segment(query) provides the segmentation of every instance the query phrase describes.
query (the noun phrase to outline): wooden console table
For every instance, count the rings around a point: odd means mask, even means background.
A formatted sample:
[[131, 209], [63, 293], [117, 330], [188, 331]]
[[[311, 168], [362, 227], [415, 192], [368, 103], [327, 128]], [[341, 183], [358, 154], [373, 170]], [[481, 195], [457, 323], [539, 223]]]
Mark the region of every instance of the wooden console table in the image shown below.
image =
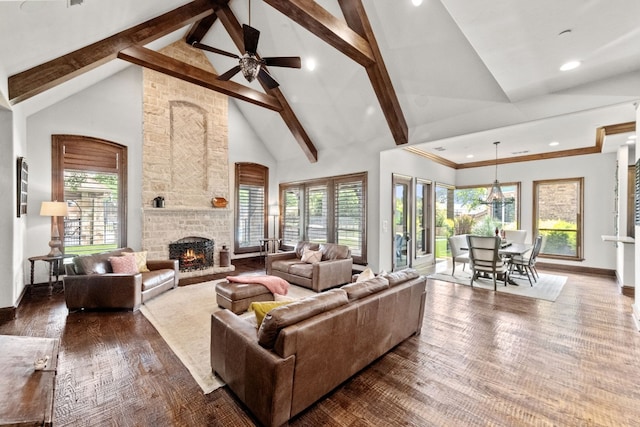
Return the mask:
[[65, 254], [57, 256], [50, 256], [46, 255], [42, 256], [36, 256], [28, 258], [30, 262], [30, 285], [33, 286], [34, 282], [34, 267], [35, 261], [46, 261], [49, 265], [49, 293], [52, 294], [53, 286], [52, 278], [55, 273], [56, 280], [55, 284], [59, 281], [59, 277], [60, 271], [63, 266], [63, 260], [66, 258], [70, 258], [74, 256], [70, 254]]
[[[0, 426], [14, 426], [18, 425], [41, 426], [52, 426], [55, 379], [58, 359], [59, 343], [58, 339], [19, 336], [0, 335], [0, 401]], [[36, 360], [46, 358], [46, 363], [37, 370], [35, 364]]]

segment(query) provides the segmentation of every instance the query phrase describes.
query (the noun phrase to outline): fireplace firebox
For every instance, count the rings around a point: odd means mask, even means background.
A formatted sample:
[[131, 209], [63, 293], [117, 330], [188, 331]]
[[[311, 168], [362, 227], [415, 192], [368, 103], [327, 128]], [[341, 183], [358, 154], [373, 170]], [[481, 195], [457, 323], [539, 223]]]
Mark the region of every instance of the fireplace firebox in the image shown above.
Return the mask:
[[214, 267], [214, 249], [215, 245], [213, 240], [201, 237], [196, 237], [192, 236], [183, 238], [169, 244], [169, 259], [178, 259], [180, 271], [189, 271], [207, 269], [205, 268]]

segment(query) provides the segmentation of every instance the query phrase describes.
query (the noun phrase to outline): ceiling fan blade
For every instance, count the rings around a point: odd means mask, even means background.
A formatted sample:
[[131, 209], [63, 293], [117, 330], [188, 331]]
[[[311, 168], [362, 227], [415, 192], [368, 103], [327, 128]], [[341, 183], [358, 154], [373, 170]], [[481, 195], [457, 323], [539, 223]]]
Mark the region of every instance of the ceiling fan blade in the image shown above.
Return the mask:
[[214, 53], [215, 53], [230, 57], [237, 59], [239, 59], [239, 56], [235, 54], [218, 49], [198, 42], [195, 42], [191, 45], [194, 47]]
[[266, 86], [270, 89], [273, 89], [279, 86], [279, 83], [263, 68], [261, 68], [258, 74], [258, 79]]
[[243, 23], [244, 47], [246, 52], [255, 54], [257, 50], [257, 47], [260, 34], [260, 31]]
[[228, 80], [231, 78], [236, 74], [241, 71], [241, 69], [240, 65], [237, 65], [223, 74], [218, 76], [218, 80]]
[[262, 59], [267, 66], [274, 66], [294, 68], [301, 68], [301, 61], [300, 57], [267, 57]]

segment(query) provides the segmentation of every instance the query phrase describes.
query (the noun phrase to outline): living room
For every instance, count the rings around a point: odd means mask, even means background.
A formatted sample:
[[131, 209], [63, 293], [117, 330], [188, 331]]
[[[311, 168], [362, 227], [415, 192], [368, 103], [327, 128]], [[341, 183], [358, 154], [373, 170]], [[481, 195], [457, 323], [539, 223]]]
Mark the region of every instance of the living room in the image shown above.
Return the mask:
[[[61, 134], [84, 135], [112, 141], [127, 147], [128, 158], [127, 207], [127, 247], [145, 249], [144, 210], [152, 211], [152, 201], [155, 196], [169, 194], [166, 190], [146, 185], [144, 170], [158, 165], [144, 165], [145, 134], [144, 75], [148, 70], [130, 64], [111, 74], [107, 71], [113, 64], [91, 71], [91, 78], [79, 77], [49, 91], [0, 111], [0, 136], [8, 156], [0, 162], [0, 169], [5, 177], [15, 177], [15, 158], [22, 156], [29, 162], [28, 214], [16, 219], [14, 202], [5, 204], [0, 235], [12, 254], [0, 261], [0, 265], [9, 279], [0, 282], [0, 308], [13, 308], [19, 304], [29, 281], [29, 257], [46, 254], [50, 237], [50, 218], [38, 216], [40, 202], [51, 199], [51, 135]], [[342, 134], [332, 135], [332, 126], [351, 128], [338, 122], [317, 125], [332, 141], [318, 152], [318, 162], [310, 162], [277, 113], [252, 106], [238, 106], [241, 101], [229, 100], [226, 107], [227, 176], [214, 195], [208, 192], [198, 195], [198, 202], [189, 203], [189, 208], [211, 209], [210, 198], [218, 196], [227, 197], [231, 211], [234, 205], [234, 165], [239, 162], [257, 163], [269, 167], [269, 204], [279, 204], [279, 184], [360, 172], [367, 172], [367, 263], [375, 271], [392, 270], [393, 234], [384, 224], [392, 223], [392, 174], [399, 174], [454, 186], [489, 184], [494, 178], [494, 165], [458, 169], [404, 150], [396, 145], [388, 130], [374, 138], [354, 132], [351, 139], [342, 140]], [[499, 165], [499, 179], [504, 182], [520, 182], [520, 228], [533, 230], [533, 182], [541, 179], [584, 177], [584, 259], [580, 261], [545, 261], [567, 272], [572, 280], [581, 281], [581, 274], [586, 273], [584, 281], [590, 283], [592, 273], [610, 276], [604, 280], [608, 293], [600, 293], [593, 299], [620, 298], [620, 284], [611, 279], [619, 269], [620, 248], [602, 240], [602, 236], [614, 234], [614, 214], [617, 162], [624, 158], [626, 164], [634, 165], [636, 154], [627, 152], [622, 158], [619, 149], [604, 153], [595, 153]], [[621, 78], [620, 85], [624, 100], [602, 108], [600, 126], [640, 121], [640, 113], [627, 98], [638, 98], [639, 94], [629, 88], [636, 79]], [[271, 134], [258, 131], [248, 116], [264, 125], [268, 124], [282, 133], [275, 147], [265, 140]], [[615, 315], [617, 319], [631, 318], [632, 310], [628, 300], [616, 299], [614, 306], [623, 312]], [[439, 286], [435, 293], [440, 299], [433, 311], [443, 315], [445, 300], [454, 298]], [[15, 200], [15, 180], [7, 179], [0, 184], [8, 200]], [[470, 134], [476, 134], [480, 144], [491, 144], [491, 139], [479, 124]], [[37, 265], [35, 283], [46, 283], [49, 274], [44, 264]], [[233, 244], [234, 230], [230, 228], [217, 239], [217, 244]], [[224, 405], [236, 405], [236, 401], [228, 395], [216, 395]], [[591, 128], [591, 139], [584, 141], [583, 147], [595, 146], [596, 128]], [[238, 262], [255, 254], [232, 254], [232, 262]], [[113, 320], [124, 322], [137, 322], [118, 312]], [[167, 197], [167, 207], [180, 206], [180, 199]], [[161, 339], [154, 337], [148, 349], [161, 348]], [[462, 290], [463, 297], [474, 300], [480, 297]], [[305, 121], [323, 112], [313, 110], [304, 117]], [[61, 308], [44, 301], [43, 306], [55, 311]], [[517, 310], [524, 312], [533, 307], [523, 303]], [[282, 82], [285, 91], [287, 78], [296, 79], [287, 73]], [[359, 384], [361, 395], [366, 395], [366, 385]], [[500, 127], [494, 117], [487, 126]], [[578, 301], [580, 292], [572, 291], [570, 296]], [[241, 422], [248, 423], [246, 415], [236, 415]], [[482, 312], [482, 317], [488, 320], [491, 310]], [[415, 344], [412, 350], [418, 353], [425, 351]], [[375, 119], [384, 123], [381, 113], [376, 113]], [[273, 234], [273, 222], [269, 222], [268, 233]], [[434, 138], [433, 142], [446, 142], [446, 138]], [[508, 312], [508, 303], [503, 303], [500, 308]], [[359, 73], [368, 85], [365, 71]], [[366, 100], [375, 99], [374, 95], [367, 93]], [[575, 309], [581, 316], [589, 314]], [[459, 116], [451, 121], [464, 121]], [[316, 411], [311, 417], [321, 417]]]

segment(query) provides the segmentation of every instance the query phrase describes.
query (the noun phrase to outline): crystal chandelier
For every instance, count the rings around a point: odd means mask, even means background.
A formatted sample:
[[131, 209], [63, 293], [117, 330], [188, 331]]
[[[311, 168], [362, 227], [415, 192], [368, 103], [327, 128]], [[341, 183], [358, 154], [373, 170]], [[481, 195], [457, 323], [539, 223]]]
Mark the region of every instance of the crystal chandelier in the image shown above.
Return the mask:
[[495, 179], [493, 183], [488, 196], [486, 200], [480, 202], [483, 204], [492, 205], [501, 205], [514, 203], [514, 198], [510, 197], [510, 198], [505, 197], [501, 189], [500, 184], [497, 177], [498, 165], [498, 147], [499, 141], [493, 143], [496, 148]]

